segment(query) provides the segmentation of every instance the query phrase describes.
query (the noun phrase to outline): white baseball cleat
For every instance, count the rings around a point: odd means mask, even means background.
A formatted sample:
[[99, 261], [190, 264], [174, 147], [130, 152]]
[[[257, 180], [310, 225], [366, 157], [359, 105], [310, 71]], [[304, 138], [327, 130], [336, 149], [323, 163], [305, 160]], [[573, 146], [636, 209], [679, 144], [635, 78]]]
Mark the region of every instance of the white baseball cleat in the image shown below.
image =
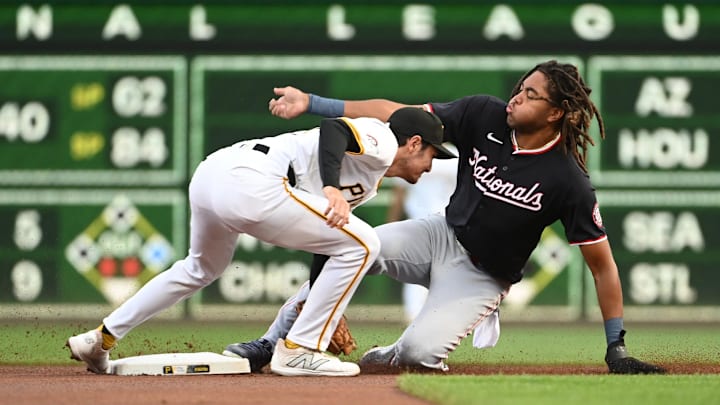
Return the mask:
[[270, 366], [272, 372], [284, 376], [357, 376], [360, 372], [360, 368], [357, 364], [349, 362], [343, 362], [338, 358], [329, 354], [301, 347], [294, 349], [287, 348], [283, 339], [279, 339], [275, 347]]
[[89, 371], [99, 374], [107, 374], [111, 372], [109, 365], [109, 354], [110, 350], [106, 350], [102, 348], [103, 339], [100, 330], [95, 329], [82, 334], [70, 337], [66, 342], [66, 346], [70, 348], [71, 354], [71, 358], [76, 360], [85, 362]]

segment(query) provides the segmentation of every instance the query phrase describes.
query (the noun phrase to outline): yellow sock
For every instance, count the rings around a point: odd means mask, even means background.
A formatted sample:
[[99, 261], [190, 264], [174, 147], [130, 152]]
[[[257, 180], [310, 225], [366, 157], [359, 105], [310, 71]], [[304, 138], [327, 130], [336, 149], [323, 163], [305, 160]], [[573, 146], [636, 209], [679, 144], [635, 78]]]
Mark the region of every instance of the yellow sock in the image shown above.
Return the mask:
[[285, 347], [289, 349], [296, 349], [300, 347], [302, 347], [288, 339], [285, 339]]
[[101, 324], [97, 329], [101, 331], [103, 333], [101, 333], [103, 340], [102, 347], [104, 350], [108, 350], [114, 347], [116, 342], [116, 338], [111, 334], [110, 334], [104, 326], [104, 324]]

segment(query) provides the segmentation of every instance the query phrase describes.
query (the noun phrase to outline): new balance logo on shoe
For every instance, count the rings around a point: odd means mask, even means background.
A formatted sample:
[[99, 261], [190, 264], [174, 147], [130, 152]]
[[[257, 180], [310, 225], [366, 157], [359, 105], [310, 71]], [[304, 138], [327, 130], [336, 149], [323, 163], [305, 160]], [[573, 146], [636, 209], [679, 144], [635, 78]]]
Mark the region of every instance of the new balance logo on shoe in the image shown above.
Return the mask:
[[317, 370], [321, 366], [331, 360], [324, 358], [320, 358], [314, 361], [313, 362], [314, 354], [310, 353], [304, 353], [297, 356], [286, 363], [288, 367], [300, 368], [310, 370]]
[[338, 358], [322, 352], [315, 351], [301, 346], [294, 348], [287, 348], [283, 339], [278, 339], [271, 361], [270, 367], [272, 372], [276, 374], [287, 376], [354, 376], [360, 374], [360, 369], [357, 364], [350, 362], [343, 362]]

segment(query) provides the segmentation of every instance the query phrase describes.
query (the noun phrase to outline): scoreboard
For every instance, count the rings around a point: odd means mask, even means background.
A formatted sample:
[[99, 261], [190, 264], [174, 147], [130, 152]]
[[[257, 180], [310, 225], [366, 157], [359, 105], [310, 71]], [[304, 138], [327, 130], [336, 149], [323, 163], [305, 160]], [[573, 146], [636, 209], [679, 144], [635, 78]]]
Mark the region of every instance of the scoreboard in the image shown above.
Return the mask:
[[[290, 121], [270, 117], [266, 105], [278, 83], [291, 83], [295, 86], [326, 96], [351, 99], [382, 98], [396, 99], [399, 93], [406, 104], [423, 104], [431, 96], [441, 100], [449, 100], [473, 93], [508, 94], [520, 76], [531, 66], [543, 60], [559, 56], [507, 57], [463, 56], [305, 56], [199, 56], [194, 59], [191, 68], [191, 103], [193, 164], [198, 162], [208, 153], [241, 137], [269, 136], [301, 127], [318, 125], [318, 118], [306, 116]], [[569, 62], [581, 65], [582, 59], [566, 55], [559, 57]], [[226, 92], [228, 87], [234, 89], [233, 93]]]
[[182, 183], [186, 176], [186, 68], [184, 60], [178, 57], [72, 57], [38, 57], [0, 57], [0, 80], [4, 84], [0, 90], [0, 137], [4, 142], [0, 155], [0, 185], [133, 185], [174, 185]]
[[[172, 190], [155, 191], [122, 189], [103, 190], [63, 189], [3, 189], [0, 193], [0, 224], [4, 231], [0, 235], [0, 316], [17, 316], [29, 311], [32, 316], [59, 316], [64, 308], [72, 308], [66, 315], [82, 316], [92, 309], [119, 305], [145, 282], [170, 265], [185, 248], [187, 239], [186, 220], [187, 205], [183, 193]], [[80, 309], [66, 304], [86, 304]], [[20, 309], [10, 304], [25, 304]]]
[[[187, 185], [196, 165], [210, 152], [243, 139], [262, 137], [319, 125], [319, 116], [304, 116], [290, 121], [272, 117], [266, 109], [274, 87], [292, 85], [317, 94], [346, 99], [387, 98], [410, 104], [449, 100], [480, 92], [506, 99], [522, 73], [550, 58], [577, 65], [592, 89], [592, 97], [604, 117], [607, 139], [601, 141], [594, 127], [596, 146], [590, 149], [588, 165], [621, 274], [627, 317], [633, 319], [720, 320], [720, 298], [711, 287], [720, 281], [714, 271], [720, 258], [720, 111], [714, 94], [720, 83], [720, 3], [701, 0], [684, 4], [659, 4], [642, 0], [587, 2], [509, 0], [501, 4], [461, 0], [451, 2], [278, 0], [264, 1], [59, 0], [44, 2], [5, 1], [0, 8], [0, 189], [0, 316], [13, 316], [16, 308], [71, 308], [66, 315], [80, 316], [76, 308], [114, 307], [153, 276], [186, 254], [188, 231]], [[561, 225], [547, 228], [527, 267], [527, 276], [506, 299], [504, 318], [570, 320], [598, 316], [592, 280], [577, 249], [568, 246]], [[224, 275], [192, 300], [187, 314], [203, 316], [216, 307], [226, 318], [232, 305], [279, 303], [308, 278], [309, 254], [277, 248], [245, 236], [239, 238], [233, 262]], [[383, 277], [366, 277], [352, 302], [356, 304], [399, 304], [399, 285]], [[355, 212], [373, 225], [384, 222], [391, 189], [384, 186], [377, 197]]]
[[[640, 319], [691, 320], [717, 320], [718, 312], [717, 286], [720, 281], [720, 276], [716, 271], [720, 253], [718, 246], [720, 242], [720, 209], [720, 191], [636, 191], [599, 191], [598, 199], [603, 211], [603, 220], [611, 239], [615, 258], [619, 268], [624, 291], [627, 316]], [[595, 297], [588, 294], [586, 298], [592, 311], [587, 316], [598, 316]], [[591, 276], [586, 278], [587, 290], [593, 291]]]
[[588, 79], [597, 93], [595, 100], [604, 117], [608, 138], [596, 148], [591, 149], [593, 155], [589, 158], [594, 182], [601, 186], [624, 187], [719, 188], [720, 184], [720, 144], [716, 142], [720, 129], [717, 105], [712, 102], [714, 89], [720, 84], [720, 55], [700, 57], [668, 56], [638, 57], [594, 56], [588, 60]]

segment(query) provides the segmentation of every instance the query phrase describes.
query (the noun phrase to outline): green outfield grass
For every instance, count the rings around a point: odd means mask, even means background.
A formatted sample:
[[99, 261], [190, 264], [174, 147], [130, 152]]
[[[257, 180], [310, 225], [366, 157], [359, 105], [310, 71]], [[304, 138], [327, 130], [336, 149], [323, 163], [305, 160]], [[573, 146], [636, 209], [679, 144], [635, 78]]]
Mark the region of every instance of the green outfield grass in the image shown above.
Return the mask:
[[717, 404], [720, 400], [720, 375], [627, 376], [603, 375], [573, 375], [551, 376], [527, 375], [503, 376], [499, 375], [481, 376], [435, 376], [406, 374], [399, 378], [399, 385], [401, 389], [415, 396], [426, 399], [434, 403], [447, 405], [490, 404], [500, 405], [507, 404], [557, 405], [562, 404], [602, 405], [641, 404]]
[[[459, 348], [450, 357], [449, 364], [485, 363], [490, 364], [602, 364], [605, 342], [601, 324], [564, 324], [542, 325], [505, 323], [502, 328], [500, 341], [495, 348], [480, 350], [472, 349], [470, 338], [464, 340]], [[114, 358], [145, 354], [172, 352], [222, 351], [227, 343], [253, 339], [261, 335], [269, 323], [243, 323], [150, 321], [133, 330], [119, 345], [113, 353]], [[640, 325], [625, 325], [628, 330], [626, 341], [633, 355], [661, 362], [720, 362], [720, 324], [688, 325]], [[63, 347], [66, 338], [97, 326], [99, 322], [76, 321], [72, 322], [0, 320], [0, 364], [73, 364]], [[395, 324], [351, 323], [351, 327], [360, 347], [351, 357], [354, 361], [367, 349], [375, 345], [385, 345], [394, 341], [402, 332], [404, 326]]]
[[[614, 376], [608, 375], [546, 376], [524, 375], [486, 375], [482, 376], [405, 374], [399, 377], [399, 386], [405, 391], [439, 404], [509, 403], [556, 404], [560, 403], [605, 404], [669, 403], [698, 404], [720, 403], [720, 375]], [[604, 335], [600, 324], [560, 324], [548, 325], [504, 324], [499, 344], [493, 349], [474, 350], [468, 338], [448, 360], [449, 366], [475, 363], [484, 364], [568, 364], [603, 365]], [[136, 329], [119, 344], [111, 357], [115, 358], [146, 354], [176, 352], [222, 351], [227, 343], [255, 339], [265, 330], [266, 323], [218, 323], [150, 321]], [[681, 362], [720, 363], [720, 325], [649, 325], [625, 325], [629, 331], [626, 339], [632, 355], [658, 363]], [[0, 364], [32, 364], [61, 365], [78, 364], [70, 359], [64, 344], [68, 336], [96, 327], [98, 323], [0, 320]], [[355, 362], [365, 350], [376, 344], [390, 344], [402, 331], [402, 325], [388, 324], [350, 324], [360, 348], [349, 357]]]

